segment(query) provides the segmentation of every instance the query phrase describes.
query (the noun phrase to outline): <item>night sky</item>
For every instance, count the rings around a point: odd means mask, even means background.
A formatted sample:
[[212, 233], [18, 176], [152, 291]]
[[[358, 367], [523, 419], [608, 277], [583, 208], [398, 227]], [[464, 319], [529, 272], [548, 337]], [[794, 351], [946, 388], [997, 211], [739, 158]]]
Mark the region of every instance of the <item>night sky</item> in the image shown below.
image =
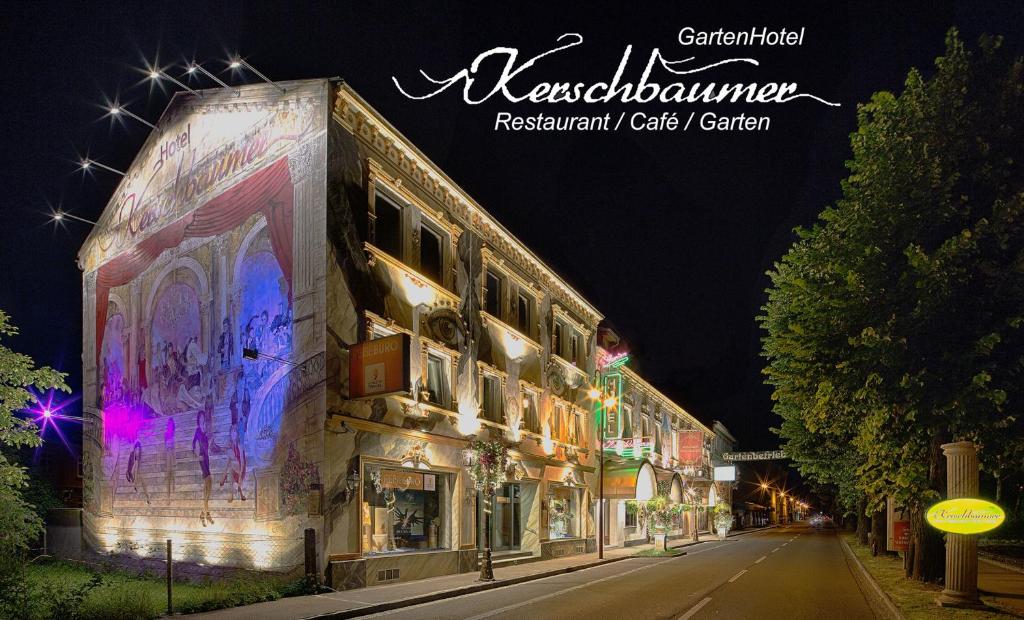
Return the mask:
[[[944, 32], [955, 24], [972, 44], [982, 32], [1004, 34], [1012, 49], [1024, 48], [1024, 3], [953, 2], [797, 9], [791, 3], [738, 5], [678, 2], [661, 6], [629, 2], [617, 10], [589, 8], [612, 3], [510, 3], [342, 2], [306, 8], [292, 3], [93, 3], [10, 3], [3, 18], [3, 200], [0, 212], [0, 305], [22, 330], [8, 345], [69, 373], [73, 389], [80, 390], [81, 276], [74, 259], [89, 226], [72, 222], [57, 230], [46, 218], [49, 204], [90, 219], [97, 218], [119, 179], [107, 172], [84, 178], [74, 163], [84, 154], [120, 169], [126, 169], [149, 131], [142, 124], [112, 124], [100, 104], [113, 97], [153, 122], [168, 102], [169, 92], [153, 89], [138, 68], [157, 59], [174, 76], [183, 74], [182, 61], [194, 59], [232, 83], [253, 82], [254, 76], [231, 75], [224, 60], [236, 51], [273, 79], [340, 76], [502, 223], [592, 301], [623, 335], [636, 355], [633, 367], [704, 422], [722, 419], [747, 449], [776, 448], [769, 389], [761, 383], [760, 334], [754, 319], [765, 298], [766, 272], [793, 239], [792, 227], [811, 223], [818, 212], [837, 198], [858, 104], [877, 90], [898, 90], [911, 65], [928, 71], [943, 48]], [[734, 56], [754, 56], [762, 66], [721, 68], [702, 76], [701, 81], [796, 81], [804, 91], [843, 104], [837, 109], [805, 100], [782, 105], [595, 104], [586, 106], [512, 104], [497, 98], [479, 106], [467, 106], [454, 90], [427, 101], [408, 101], [391, 83], [394, 75], [410, 90], [426, 91], [417, 69], [442, 78], [468, 65], [477, 54], [497, 46], [512, 46], [528, 57], [554, 47], [556, 37], [569, 31], [582, 34], [584, 44], [531, 70], [527, 81], [610, 81], [626, 45], [635, 46], [628, 78], [635, 82], [653, 46], [672, 59], [691, 55], [708, 62]], [[770, 114], [770, 131], [738, 133], [509, 133], [493, 131], [495, 114], [617, 114], [623, 110]], [[807, 28], [803, 47], [681, 48], [675, 38], [683, 25], [700, 29]]]

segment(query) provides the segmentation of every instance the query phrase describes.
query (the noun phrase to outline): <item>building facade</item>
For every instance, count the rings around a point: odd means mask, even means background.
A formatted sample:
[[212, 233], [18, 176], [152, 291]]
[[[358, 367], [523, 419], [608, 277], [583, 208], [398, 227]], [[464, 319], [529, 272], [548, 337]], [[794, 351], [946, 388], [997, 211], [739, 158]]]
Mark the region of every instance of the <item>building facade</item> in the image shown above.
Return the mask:
[[[603, 450], [617, 479], [636, 493], [642, 475], [679, 497], [683, 490], [709, 489], [711, 431], [627, 368], [618, 369], [622, 407], [611, 444], [600, 442], [591, 388], [611, 375], [598, 372], [598, 327], [603, 315], [463, 191], [353, 91], [341, 81], [311, 80], [259, 85], [175, 95], [78, 255], [83, 274], [84, 532], [87, 545], [101, 553], [157, 557], [172, 538], [177, 561], [281, 571], [303, 564], [304, 531], [314, 530], [319, 568], [340, 589], [476, 570], [478, 550], [488, 544], [496, 551], [547, 558], [592, 551], [596, 544], [598, 450]], [[469, 439], [499, 440], [509, 446], [513, 465], [489, 517], [469, 474]], [[353, 385], [353, 357], [374, 342], [382, 350], [402, 342], [402, 389], [364, 397], [376, 374]], [[631, 539], [621, 507], [611, 499], [605, 507], [623, 526], [608, 541]], [[622, 448], [632, 437], [638, 459], [625, 458]]]

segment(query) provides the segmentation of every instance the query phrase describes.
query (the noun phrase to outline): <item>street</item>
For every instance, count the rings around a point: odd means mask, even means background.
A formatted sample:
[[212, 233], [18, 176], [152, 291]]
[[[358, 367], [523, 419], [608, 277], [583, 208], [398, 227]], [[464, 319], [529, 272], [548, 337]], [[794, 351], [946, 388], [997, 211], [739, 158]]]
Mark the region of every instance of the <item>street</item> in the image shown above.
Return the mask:
[[838, 538], [833, 530], [818, 531], [801, 524], [687, 547], [688, 555], [672, 558], [634, 558], [586, 570], [368, 616], [398, 619], [457, 618], [461, 619], [508, 618], [555, 619], [578, 618], [670, 618], [674, 619], [727, 618], [875, 618], [848, 566]]

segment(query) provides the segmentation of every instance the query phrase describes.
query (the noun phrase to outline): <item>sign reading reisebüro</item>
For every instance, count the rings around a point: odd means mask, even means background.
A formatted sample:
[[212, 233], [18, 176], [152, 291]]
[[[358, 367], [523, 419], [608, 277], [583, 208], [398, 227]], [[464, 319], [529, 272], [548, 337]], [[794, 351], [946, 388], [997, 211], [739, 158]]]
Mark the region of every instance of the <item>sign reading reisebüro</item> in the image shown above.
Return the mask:
[[1005, 513], [998, 505], [985, 500], [974, 498], [957, 498], [939, 502], [928, 509], [926, 520], [934, 527], [943, 531], [960, 534], [977, 534], [991, 530], [1002, 524], [1005, 519]]
[[350, 398], [357, 399], [407, 392], [410, 388], [410, 337], [406, 334], [397, 334], [375, 339], [353, 345], [350, 350], [349, 363], [349, 378]]

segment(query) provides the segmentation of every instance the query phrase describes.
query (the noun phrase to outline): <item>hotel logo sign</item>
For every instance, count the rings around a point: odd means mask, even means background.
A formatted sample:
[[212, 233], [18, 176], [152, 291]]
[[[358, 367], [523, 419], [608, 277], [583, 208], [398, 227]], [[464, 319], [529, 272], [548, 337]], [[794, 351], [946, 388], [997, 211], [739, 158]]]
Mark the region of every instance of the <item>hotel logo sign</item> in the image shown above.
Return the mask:
[[973, 498], [958, 498], [939, 502], [927, 510], [926, 519], [933, 527], [943, 531], [960, 534], [977, 534], [991, 530], [1002, 524], [1005, 519], [1005, 514], [1002, 508], [991, 502], [985, 500]]

